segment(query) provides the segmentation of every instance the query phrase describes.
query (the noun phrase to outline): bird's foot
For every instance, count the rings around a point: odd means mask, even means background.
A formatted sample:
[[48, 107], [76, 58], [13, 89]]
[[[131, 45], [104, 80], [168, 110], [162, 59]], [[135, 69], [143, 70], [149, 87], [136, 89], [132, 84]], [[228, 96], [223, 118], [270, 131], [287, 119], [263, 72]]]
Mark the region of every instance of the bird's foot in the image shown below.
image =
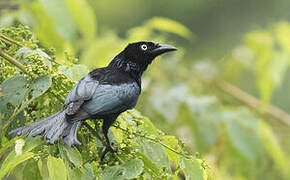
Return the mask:
[[110, 144], [107, 145], [106, 148], [102, 154], [101, 158], [101, 162], [102, 161], [107, 153], [110, 152], [114, 153], [117, 152], [117, 148], [114, 148], [113, 146], [113, 142], [112, 145]]

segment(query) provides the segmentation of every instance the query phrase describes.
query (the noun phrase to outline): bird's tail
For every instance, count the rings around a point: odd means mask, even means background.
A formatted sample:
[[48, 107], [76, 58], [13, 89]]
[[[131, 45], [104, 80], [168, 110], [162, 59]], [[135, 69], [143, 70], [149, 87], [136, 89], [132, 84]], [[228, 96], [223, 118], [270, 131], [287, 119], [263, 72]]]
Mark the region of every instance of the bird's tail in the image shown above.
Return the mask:
[[69, 145], [70, 146], [74, 144], [79, 144], [81, 143], [77, 140], [76, 133], [77, 129], [81, 122], [71, 123], [67, 120], [67, 116], [64, 109], [40, 121], [34, 123], [30, 125], [18, 128], [11, 131], [11, 133], [15, 134], [19, 136], [22, 135], [29, 134], [29, 136], [36, 136], [42, 134], [43, 134], [45, 140], [50, 143], [52, 144], [61, 137], [64, 137], [65, 143]]

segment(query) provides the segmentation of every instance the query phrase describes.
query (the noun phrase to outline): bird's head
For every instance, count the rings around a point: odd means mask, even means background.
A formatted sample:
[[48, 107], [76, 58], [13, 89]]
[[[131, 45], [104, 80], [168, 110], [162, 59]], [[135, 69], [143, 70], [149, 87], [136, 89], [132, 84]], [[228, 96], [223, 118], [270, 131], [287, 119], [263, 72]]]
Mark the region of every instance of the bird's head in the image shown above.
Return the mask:
[[111, 63], [111, 65], [116, 65], [116, 63], [119, 65], [124, 67], [125, 69], [130, 70], [130, 68], [134, 70], [134, 68], [138, 69], [143, 72], [152, 61], [158, 56], [164, 53], [177, 50], [177, 48], [173, 46], [164, 44], [159, 44], [151, 42], [142, 41], [140, 42], [132, 43], [128, 44], [126, 48], [117, 56], [114, 59]]
[[152, 42], [148, 42], [142, 41], [140, 42], [132, 43], [127, 46], [124, 50], [125, 56], [133, 61], [137, 63], [144, 64], [150, 64], [154, 58], [164, 53], [177, 50], [174, 46], [162, 44], [157, 44]]

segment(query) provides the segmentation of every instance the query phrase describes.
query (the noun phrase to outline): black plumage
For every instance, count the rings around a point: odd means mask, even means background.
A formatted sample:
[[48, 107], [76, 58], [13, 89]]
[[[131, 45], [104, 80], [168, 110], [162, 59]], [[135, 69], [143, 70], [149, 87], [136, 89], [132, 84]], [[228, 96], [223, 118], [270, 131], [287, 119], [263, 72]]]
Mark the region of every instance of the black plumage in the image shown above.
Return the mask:
[[115, 150], [110, 143], [107, 134], [110, 127], [121, 113], [129, 109], [134, 108], [141, 92], [141, 77], [143, 73], [154, 58], [163, 53], [176, 50], [175, 47], [168, 45], [161, 45], [150, 42], [138, 42], [130, 44], [119, 54], [115, 57], [107, 67], [95, 69], [86, 76], [81, 79], [72, 89], [66, 98], [64, 108], [60, 111], [42, 120], [27, 126], [18, 128], [12, 131], [13, 134], [20, 135], [28, 134], [31, 136], [42, 134], [47, 142], [54, 144], [53, 143], [60, 138], [63, 138], [64, 142], [70, 146], [75, 144], [80, 145], [80, 143], [77, 138], [77, 131], [82, 122], [88, 119], [103, 119], [103, 124], [102, 128], [107, 144], [106, 152]]

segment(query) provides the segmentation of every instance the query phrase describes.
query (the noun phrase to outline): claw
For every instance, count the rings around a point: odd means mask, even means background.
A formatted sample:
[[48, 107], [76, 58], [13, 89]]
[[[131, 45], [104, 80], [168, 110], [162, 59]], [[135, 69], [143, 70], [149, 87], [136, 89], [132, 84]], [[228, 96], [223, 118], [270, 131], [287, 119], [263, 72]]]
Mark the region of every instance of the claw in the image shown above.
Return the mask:
[[114, 148], [110, 143], [107, 147], [106, 145], [106, 148], [102, 154], [101, 156], [101, 160], [102, 162], [104, 158], [107, 153], [110, 152], [114, 153], [117, 152], [117, 148]]

